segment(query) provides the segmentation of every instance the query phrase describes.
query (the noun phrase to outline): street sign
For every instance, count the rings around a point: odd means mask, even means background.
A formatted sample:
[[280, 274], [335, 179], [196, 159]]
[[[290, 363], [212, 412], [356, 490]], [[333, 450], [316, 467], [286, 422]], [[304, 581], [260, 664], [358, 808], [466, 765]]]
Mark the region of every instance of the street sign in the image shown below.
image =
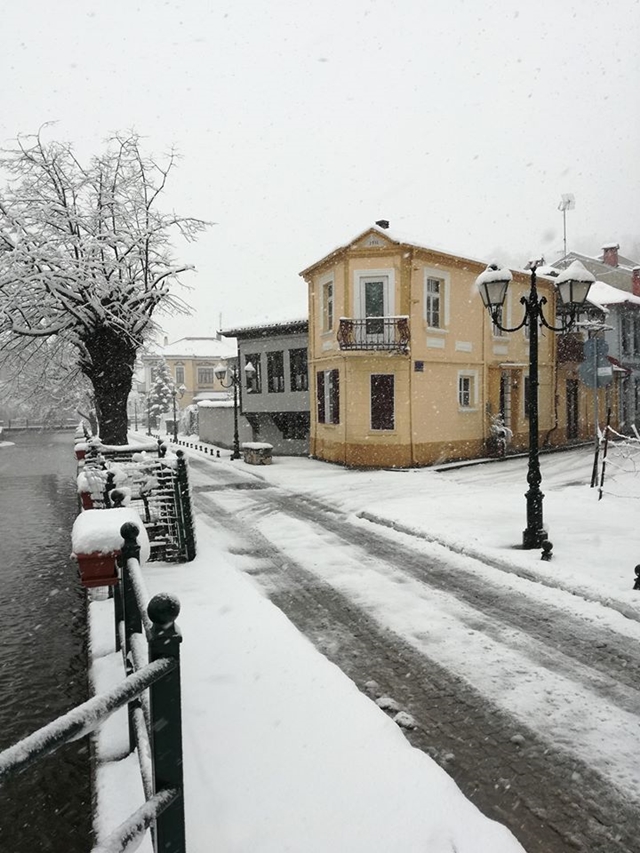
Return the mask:
[[584, 360], [579, 368], [579, 374], [582, 381], [588, 388], [598, 388], [608, 386], [613, 381], [613, 371], [612, 366], [607, 357], [609, 348], [607, 342], [603, 339], [590, 338], [584, 342]]

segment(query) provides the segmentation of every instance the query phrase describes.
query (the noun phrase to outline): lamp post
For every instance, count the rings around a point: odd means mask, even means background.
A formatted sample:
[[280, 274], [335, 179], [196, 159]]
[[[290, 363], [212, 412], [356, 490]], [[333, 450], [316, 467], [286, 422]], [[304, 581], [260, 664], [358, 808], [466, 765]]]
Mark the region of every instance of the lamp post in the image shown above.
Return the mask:
[[[476, 280], [476, 285], [494, 324], [503, 331], [514, 332], [525, 326], [529, 327], [529, 454], [527, 480], [529, 487], [525, 495], [527, 508], [527, 525], [523, 533], [523, 549], [539, 548], [548, 539], [543, 522], [543, 495], [540, 486], [542, 480], [539, 461], [538, 398], [538, 333], [540, 325], [554, 332], [566, 332], [573, 326], [588, 294], [589, 289], [595, 278], [579, 261], [575, 261], [554, 280], [563, 309], [560, 326], [551, 325], [544, 316], [543, 307], [547, 302], [547, 297], [538, 295], [536, 270], [539, 262], [531, 264], [529, 294], [521, 297], [520, 301], [524, 308], [523, 320], [515, 327], [505, 327], [501, 321], [501, 312], [512, 276], [510, 271], [492, 263]], [[547, 556], [551, 549], [550, 542], [546, 547]]]
[[[228, 368], [225, 364], [221, 362], [214, 369], [214, 374], [224, 389], [233, 387], [234, 419], [234, 431], [232, 460], [241, 459], [239, 440], [238, 407], [239, 407], [239, 395], [238, 391], [241, 379], [238, 365], [233, 365]], [[255, 375], [256, 370], [249, 362], [245, 367], [245, 374], [249, 380]], [[227, 382], [224, 381], [228, 378]]]
[[178, 437], [178, 427], [177, 418], [176, 399], [178, 395], [182, 398], [187, 388], [182, 384], [176, 387], [174, 383], [172, 388], [173, 420], [173, 441], [177, 443]]
[[[141, 391], [140, 394], [141, 401], [143, 406], [146, 398], [147, 422], [147, 435], [151, 435], [150, 415], [151, 401], [151, 397], [150, 393]], [[143, 412], [141, 412], [141, 417], [143, 417]]]

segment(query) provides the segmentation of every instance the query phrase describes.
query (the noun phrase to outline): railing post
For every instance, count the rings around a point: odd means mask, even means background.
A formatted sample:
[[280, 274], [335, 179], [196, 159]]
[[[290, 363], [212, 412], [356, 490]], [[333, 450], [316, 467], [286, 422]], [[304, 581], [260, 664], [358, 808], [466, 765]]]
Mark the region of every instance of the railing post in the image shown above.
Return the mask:
[[[135, 633], [142, 634], [142, 622], [129, 572], [127, 562], [131, 557], [139, 561], [140, 549], [137, 539], [140, 530], [133, 522], [127, 522], [120, 528], [120, 533], [124, 541], [120, 555], [123, 615], [125, 642], [124, 656], [126, 676], [131, 675], [135, 670], [131, 645], [131, 636]], [[136, 702], [131, 702], [128, 707], [128, 721], [130, 752], [134, 751], [136, 747], [134, 713]]]
[[154, 793], [170, 788], [177, 788], [182, 794], [159, 815], [156, 822], [155, 843], [156, 853], [185, 853], [184, 797], [183, 776], [180, 669], [180, 645], [182, 638], [175, 622], [180, 610], [180, 604], [177, 598], [168, 594], [153, 596], [146, 610], [153, 625], [149, 641], [149, 662], [166, 657], [174, 658], [178, 663], [177, 667], [150, 687], [151, 744], [153, 767]]

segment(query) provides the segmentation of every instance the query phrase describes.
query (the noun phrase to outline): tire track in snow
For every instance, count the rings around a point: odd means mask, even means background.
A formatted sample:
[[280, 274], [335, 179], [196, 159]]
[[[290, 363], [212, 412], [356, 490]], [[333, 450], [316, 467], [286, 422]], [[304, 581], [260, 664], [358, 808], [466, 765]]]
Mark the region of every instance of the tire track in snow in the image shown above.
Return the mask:
[[[639, 829], [635, 811], [615, 797], [586, 765], [549, 746], [521, 724], [515, 730], [513, 720], [439, 665], [384, 630], [344, 596], [310, 574], [265, 537], [264, 520], [280, 509], [273, 489], [258, 492], [197, 494], [196, 504], [210, 513], [213, 501], [226, 526], [239, 530], [247, 543], [242, 561], [259, 556], [257, 576], [274, 602], [332, 659], [362, 686], [372, 676], [399, 698], [420, 722], [421, 729], [410, 737], [414, 743], [432, 752], [447, 766], [448, 749], [454, 749], [459, 763], [462, 751], [468, 753], [462, 766], [446, 767], [478, 804], [484, 798], [490, 803], [489, 812], [510, 826], [529, 851], [576, 850], [603, 851], [633, 850], [632, 836]], [[310, 519], [308, 502], [297, 497], [284, 508], [289, 516], [299, 517], [301, 504], [305, 504], [304, 522], [322, 523], [315, 505]], [[521, 750], [510, 743], [509, 737], [524, 730], [526, 747]], [[378, 537], [367, 536], [368, 547], [380, 558]], [[489, 747], [482, 763], [484, 771], [476, 767], [483, 745]], [[522, 778], [533, 779], [539, 790], [532, 792]], [[489, 769], [489, 778], [473, 782], [474, 777]], [[244, 528], [246, 523], [264, 528], [261, 532]], [[336, 513], [331, 513], [329, 529], [335, 527]], [[326, 537], [320, 537], [319, 547], [326, 551]], [[541, 829], [549, 821], [550, 837]], [[618, 828], [614, 831], [609, 825], [613, 816]], [[356, 528], [347, 523], [349, 538]], [[525, 809], [529, 814], [526, 821], [521, 817]]]

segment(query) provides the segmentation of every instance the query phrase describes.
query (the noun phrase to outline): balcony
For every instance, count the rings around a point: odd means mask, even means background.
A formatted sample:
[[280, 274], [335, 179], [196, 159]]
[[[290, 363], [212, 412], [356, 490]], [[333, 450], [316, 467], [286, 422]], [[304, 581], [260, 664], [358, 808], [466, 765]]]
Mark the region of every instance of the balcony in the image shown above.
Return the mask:
[[360, 319], [350, 318], [340, 318], [340, 324], [337, 335], [337, 339], [341, 350], [376, 351], [394, 351], [405, 354], [409, 351], [410, 334], [408, 316], [369, 317]]

